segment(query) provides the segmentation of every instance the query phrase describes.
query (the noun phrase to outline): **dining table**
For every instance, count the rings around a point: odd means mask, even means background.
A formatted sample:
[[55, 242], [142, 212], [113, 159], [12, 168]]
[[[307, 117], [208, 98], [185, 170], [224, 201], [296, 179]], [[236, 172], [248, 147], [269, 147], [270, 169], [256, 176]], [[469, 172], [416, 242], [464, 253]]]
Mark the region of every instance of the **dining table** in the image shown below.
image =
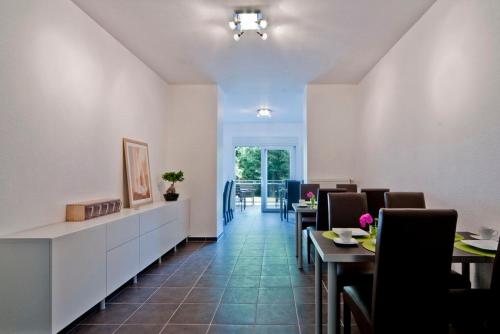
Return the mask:
[[317, 213], [317, 205], [312, 206], [310, 203], [305, 205], [301, 205], [298, 203], [293, 203], [292, 206], [295, 212], [296, 217], [295, 221], [296, 227], [295, 233], [296, 245], [297, 268], [301, 269], [303, 268], [302, 243], [302, 215], [305, 213]]
[[[375, 252], [366, 249], [360, 245], [356, 247], [339, 247], [329, 238], [327, 238], [323, 235], [325, 231], [314, 231], [310, 234], [315, 251], [315, 334], [322, 334], [322, 267], [323, 263], [327, 263], [327, 334], [340, 334], [340, 313], [337, 309], [338, 301], [335, 299], [338, 298], [337, 267], [338, 263], [352, 263], [375, 262]], [[493, 263], [494, 257], [474, 254], [458, 249], [454, 247], [452, 259], [452, 263], [461, 263], [462, 267], [462, 274], [468, 279], [470, 279], [470, 263]], [[466, 239], [471, 239], [472, 232], [457, 232], [458, 235]]]

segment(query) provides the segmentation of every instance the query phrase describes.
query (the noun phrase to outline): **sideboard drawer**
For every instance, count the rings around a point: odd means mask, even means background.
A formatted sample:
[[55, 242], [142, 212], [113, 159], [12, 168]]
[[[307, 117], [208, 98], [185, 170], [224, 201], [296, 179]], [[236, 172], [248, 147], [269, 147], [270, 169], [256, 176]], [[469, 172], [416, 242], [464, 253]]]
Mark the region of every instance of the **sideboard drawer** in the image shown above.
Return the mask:
[[110, 250], [123, 244], [139, 236], [139, 215], [134, 215], [136, 216], [127, 217], [108, 224], [107, 225], [107, 250]]
[[156, 229], [165, 224], [177, 218], [177, 205], [169, 205], [160, 208], [146, 212], [145, 212], [140, 215], [140, 234], [142, 235]]
[[111, 294], [114, 291], [129, 280], [139, 272], [139, 237], [126, 243], [107, 252], [107, 295]]

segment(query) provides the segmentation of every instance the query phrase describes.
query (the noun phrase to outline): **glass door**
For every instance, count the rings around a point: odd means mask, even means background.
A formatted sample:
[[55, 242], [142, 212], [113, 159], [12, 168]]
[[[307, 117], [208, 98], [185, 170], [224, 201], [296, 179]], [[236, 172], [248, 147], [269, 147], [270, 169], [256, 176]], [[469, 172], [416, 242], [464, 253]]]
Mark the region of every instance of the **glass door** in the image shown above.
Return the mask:
[[290, 179], [293, 175], [291, 166], [292, 166], [293, 147], [285, 147], [281, 148], [264, 148], [261, 150], [262, 158], [262, 169], [261, 173], [262, 177], [262, 211], [279, 211], [280, 203], [280, 191], [283, 186], [286, 179]]

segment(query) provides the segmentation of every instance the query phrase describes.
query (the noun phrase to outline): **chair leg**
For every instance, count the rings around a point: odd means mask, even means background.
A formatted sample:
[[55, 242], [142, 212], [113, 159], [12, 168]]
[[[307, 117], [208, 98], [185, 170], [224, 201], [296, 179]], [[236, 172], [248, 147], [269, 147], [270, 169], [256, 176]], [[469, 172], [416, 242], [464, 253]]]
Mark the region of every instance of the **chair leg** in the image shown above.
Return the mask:
[[311, 242], [310, 233], [311, 232], [307, 231], [307, 260], [308, 264], [311, 264], [311, 255], [310, 257], [311, 251]]
[[344, 302], [343, 306], [344, 308], [343, 315], [344, 333], [345, 334], [350, 334], [351, 332], [351, 314], [349, 306]]

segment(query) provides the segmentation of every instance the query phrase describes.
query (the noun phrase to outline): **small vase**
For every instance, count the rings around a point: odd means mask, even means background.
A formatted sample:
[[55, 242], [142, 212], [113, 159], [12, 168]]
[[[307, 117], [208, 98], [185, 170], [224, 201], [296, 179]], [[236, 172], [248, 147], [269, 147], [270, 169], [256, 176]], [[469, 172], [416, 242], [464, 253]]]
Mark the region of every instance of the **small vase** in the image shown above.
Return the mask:
[[314, 197], [310, 199], [311, 205], [311, 207], [315, 207], [316, 205], [316, 200]]
[[369, 234], [372, 239], [375, 239], [377, 235], [377, 228], [378, 230], [377, 226], [373, 225], [369, 225]]

